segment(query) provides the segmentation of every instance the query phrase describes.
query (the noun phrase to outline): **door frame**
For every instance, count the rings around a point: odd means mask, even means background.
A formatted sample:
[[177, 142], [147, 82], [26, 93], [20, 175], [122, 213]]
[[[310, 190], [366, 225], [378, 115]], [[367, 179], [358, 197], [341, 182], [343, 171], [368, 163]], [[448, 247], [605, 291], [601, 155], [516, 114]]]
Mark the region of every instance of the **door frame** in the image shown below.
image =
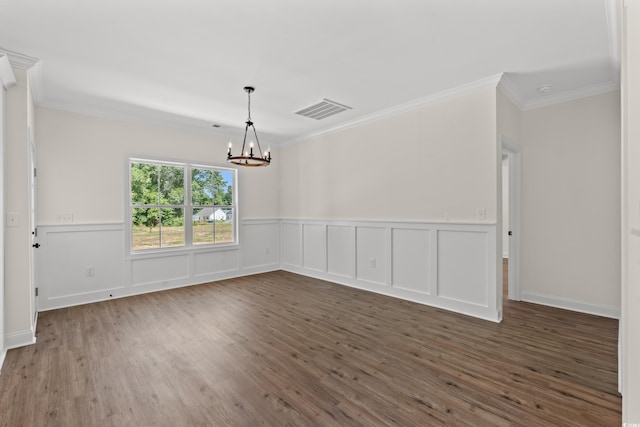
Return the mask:
[[[509, 201], [508, 205], [509, 217], [509, 229], [512, 233], [509, 239], [508, 284], [508, 299], [519, 301], [521, 300], [521, 285], [520, 280], [522, 225], [521, 224], [522, 214], [521, 203], [522, 181], [522, 157], [520, 149], [503, 136], [501, 138], [501, 154], [506, 154], [508, 159], [509, 181], [508, 189]], [[500, 192], [504, 191], [500, 181]]]
[[36, 173], [37, 157], [36, 145], [34, 139], [34, 132], [32, 127], [28, 127], [28, 137], [29, 141], [28, 154], [29, 176], [29, 224], [31, 235], [31, 244], [29, 261], [30, 263], [31, 301], [32, 324], [35, 332], [35, 328], [37, 321], [38, 310], [37, 285], [37, 249], [38, 245], [37, 222], [37, 177]]

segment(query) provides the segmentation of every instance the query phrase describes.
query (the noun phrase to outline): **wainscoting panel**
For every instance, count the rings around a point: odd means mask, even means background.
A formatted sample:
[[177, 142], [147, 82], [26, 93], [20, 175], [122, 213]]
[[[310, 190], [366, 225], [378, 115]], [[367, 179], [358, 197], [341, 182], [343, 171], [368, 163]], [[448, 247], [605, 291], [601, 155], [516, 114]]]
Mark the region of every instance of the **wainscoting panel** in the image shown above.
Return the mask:
[[382, 227], [356, 226], [356, 276], [358, 280], [370, 282], [381, 285], [386, 285], [386, 277], [388, 261], [386, 255], [387, 250], [386, 239], [386, 229]]
[[[497, 322], [501, 320], [501, 308], [498, 297], [499, 287], [497, 280], [496, 225], [489, 223], [440, 223], [297, 220], [282, 220], [283, 269], [288, 271], [442, 308]], [[322, 250], [326, 250], [326, 270], [322, 269]], [[326, 246], [323, 246], [322, 235], [326, 235]]]
[[281, 226], [282, 228], [282, 264], [294, 267], [298, 267], [302, 266], [302, 224], [284, 222]]
[[133, 286], [144, 285], [167, 282], [172, 280], [185, 279], [189, 278], [189, 255], [185, 254], [179, 255], [174, 254], [166, 256], [131, 260], [131, 283]]
[[482, 306], [487, 306], [489, 301], [488, 252], [487, 233], [463, 231], [451, 231], [439, 230], [438, 235], [438, 296], [445, 298]]
[[432, 270], [430, 248], [432, 231], [427, 229], [407, 229], [397, 228], [392, 230], [392, 247], [393, 251], [392, 256], [392, 286], [429, 295], [431, 292], [431, 272]]
[[240, 246], [206, 248], [140, 255], [128, 255], [125, 224], [103, 224], [40, 226], [41, 242], [37, 264], [38, 308], [45, 310], [235, 277], [281, 269], [387, 295], [443, 308], [498, 322], [501, 316], [498, 296], [495, 224], [295, 220], [243, 220], [240, 226]]
[[[242, 265], [245, 269], [250, 268], [254, 269], [266, 266], [271, 266], [275, 265], [279, 266], [280, 262], [279, 256], [280, 252], [279, 244], [280, 238], [280, 222], [277, 220], [265, 220], [261, 221], [253, 221], [249, 223], [244, 223], [243, 231], [241, 235], [242, 241]], [[225, 262], [223, 268], [227, 268], [229, 263]]]
[[195, 253], [193, 258], [194, 262], [194, 277], [200, 277], [220, 273], [235, 271], [239, 270], [240, 267], [239, 250], [228, 250], [226, 251], [215, 251], [199, 252]]
[[123, 287], [123, 260], [124, 236], [121, 226], [85, 226], [38, 228], [41, 246], [38, 252], [38, 261], [46, 273], [37, 275], [37, 283], [40, 299], [57, 299], [63, 297], [81, 295]]
[[266, 220], [245, 220], [241, 222], [239, 232], [241, 244], [236, 246], [209, 248], [197, 248], [169, 252], [129, 255], [125, 236], [126, 229], [124, 224], [100, 224], [39, 226], [41, 247], [38, 252], [36, 281], [39, 289], [38, 306], [41, 311], [137, 294], [202, 283], [251, 274], [276, 270], [280, 268], [280, 221], [276, 219]]
[[331, 274], [348, 278], [353, 278], [355, 274], [354, 269], [354, 264], [355, 244], [353, 228], [349, 226], [329, 225], [327, 228], [327, 271]]
[[322, 225], [308, 224], [303, 224], [303, 260], [304, 268], [311, 270], [323, 272], [326, 271], [327, 259], [327, 245], [326, 226]]

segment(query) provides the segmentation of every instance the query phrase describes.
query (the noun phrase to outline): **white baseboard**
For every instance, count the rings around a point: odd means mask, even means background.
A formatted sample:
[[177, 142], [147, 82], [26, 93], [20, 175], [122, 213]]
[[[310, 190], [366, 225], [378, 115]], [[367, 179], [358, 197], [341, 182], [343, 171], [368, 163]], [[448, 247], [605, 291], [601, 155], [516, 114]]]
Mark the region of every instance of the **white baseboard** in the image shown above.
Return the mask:
[[1, 373], [4, 361], [6, 357], [7, 351], [5, 350], [4, 349], [0, 355], [0, 373]]
[[521, 301], [539, 304], [578, 312], [611, 318], [618, 319], [620, 318], [620, 308], [618, 307], [610, 306], [583, 301], [567, 298], [524, 291], [521, 294]]
[[279, 270], [280, 268], [278, 264], [260, 266], [241, 269], [182, 280], [154, 282], [130, 287], [123, 287], [119, 285], [110, 290], [106, 290], [66, 296], [47, 300], [42, 302], [39, 311], [42, 312], [81, 305], [100, 302], [143, 294], [199, 285], [229, 279]]
[[501, 311], [496, 311], [479, 306], [453, 301], [447, 301], [432, 295], [426, 295], [403, 289], [393, 287], [340, 276], [324, 272], [320, 272], [293, 266], [283, 266], [282, 270], [288, 272], [297, 274], [330, 282], [338, 285], [350, 287], [391, 297], [426, 305], [477, 318], [497, 323], [502, 322], [502, 315]]
[[7, 334], [5, 336], [5, 350], [21, 347], [28, 345], [35, 344], [36, 340], [35, 334], [35, 330], [26, 330]]

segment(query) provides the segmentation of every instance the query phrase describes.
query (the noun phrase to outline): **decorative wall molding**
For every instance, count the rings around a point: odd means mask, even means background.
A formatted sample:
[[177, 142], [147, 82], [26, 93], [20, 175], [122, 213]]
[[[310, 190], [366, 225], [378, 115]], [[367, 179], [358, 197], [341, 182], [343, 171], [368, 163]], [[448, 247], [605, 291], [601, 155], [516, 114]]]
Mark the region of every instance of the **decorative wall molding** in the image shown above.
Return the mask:
[[527, 302], [563, 309], [579, 312], [616, 319], [620, 319], [620, 308], [618, 307], [599, 304], [578, 300], [533, 292], [522, 291], [521, 296], [521, 300]]
[[501, 78], [498, 84], [498, 88], [518, 109], [523, 110], [525, 105], [525, 101], [522, 98], [517, 87], [508, 76], [508, 73], [503, 73]]
[[31, 68], [40, 61], [38, 58], [33, 57], [23, 54], [0, 48], [0, 53], [7, 56], [12, 67], [24, 69], [29, 69]]
[[455, 87], [424, 97], [420, 98], [370, 114], [355, 120], [315, 132], [281, 143], [280, 145], [284, 146], [302, 142], [311, 138], [327, 135], [341, 131], [398, 115], [404, 113], [415, 110], [447, 100], [461, 97], [487, 87], [497, 87], [503, 73], [502, 73]]
[[621, 89], [619, 83], [612, 81], [601, 83], [594, 85], [560, 93], [529, 101], [520, 109], [525, 111], [576, 100], [613, 91]]
[[605, 0], [606, 4], [607, 24], [610, 53], [613, 65], [612, 70], [612, 81], [616, 82], [620, 82], [621, 60], [621, 36], [620, 19], [622, 15], [620, 0]]
[[[124, 224], [93, 224], [47, 225], [39, 227], [41, 248], [38, 253], [37, 277], [39, 290], [38, 305], [41, 311], [122, 297], [276, 270], [280, 269], [279, 258], [280, 220], [243, 220], [240, 224], [240, 245], [227, 248], [207, 247], [130, 256], [125, 248], [126, 230]], [[95, 273], [88, 277], [86, 273], [88, 267], [93, 267]]]
[[517, 87], [509, 77], [507, 73], [503, 73], [497, 87], [519, 110], [524, 111], [540, 108], [571, 101], [587, 97], [605, 93], [620, 89], [620, 84], [614, 78], [610, 81], [559, 93], [527, 101], [521, 95]]
[[[2, 56], [7, 57], [10, 67], [13, 67], [28, 70], [30, 89], [34, 101], [38, 106], [44, 101], [44, 85], [42, 71], [42, 62], [37, 58], [11, 51], [0, 49], [0, 79], [2, 79]], [[13, 84], [16, 84], [15, 77], [13, 79]]]
[[[39, 227], [41, 242], [37, 274], [40, 293], [38, 304], [42, 311], [283, 269], [287, 271], [448, 310], [496, 322], [502, 321], [502, 289], [497, 282], [496, 224], [471, 222], [349, 221], [279, 219], [241, 220], [240, 245], [229, 249], [207, 248], [131, 256], [125, 254], [125, 224], [44, 225]], [[524, 291], [521, 300], [535, 303], [608, 317], [619, 318], [619, 308]], [[6, 349], [31, 344], [35, 339], [32, 331], [23, 331], [5, 337]], [[95, 267], [94, 277], [85, 275], [87, 266]]]
[[8, 89], [16, 85], [17, 83], [15, 76], [13, 72], [7, 55], [0, 52], [0, 84], [4, 89]]
[[437, 307], [496, 322], [501, 320], [501, 291], [498, 287], [496, 273], [496, 223], [447, 223], [301, 220], [282, 220], [282, 269], [288, 271], [386, 295]]

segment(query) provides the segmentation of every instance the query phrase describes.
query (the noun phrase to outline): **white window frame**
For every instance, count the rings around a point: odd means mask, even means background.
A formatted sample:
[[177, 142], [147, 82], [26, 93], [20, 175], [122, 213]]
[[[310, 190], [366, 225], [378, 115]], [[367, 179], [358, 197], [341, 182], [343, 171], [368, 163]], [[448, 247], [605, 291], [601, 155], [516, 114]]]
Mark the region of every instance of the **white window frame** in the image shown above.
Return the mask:
[[[129, 256], [156, 254], [161, 254], [170, 252], [203, 251], [233, 249], [239, 247], [239, 236], [238, 173], [236, 168], [222, 167], [218, 165], [195, 162], [176, 161], [144, 157], [127, 157], [126, 162], [125, 201], [126, 219], [125, 224], [127, 239], [125, 243]], [[162, 166], [173, 166], [185, 168], [184, 179], [184, 205], [178, 206], [166, 205], [170, 208], [175, 207], [184, 209], [184, 221], [185, 243], [181, 246], [176, 246], [133, 250], [133, 232], [132, 215], [133, 207], [131, 201], [131, 163], [145, 163]], [[232, 221], [233, 233], [233, 242], [223, 243], [203, 243], [193, 244], [193, 207], [191, 194], [192, 168], [219, 170], [232, 173], [232, 178], [233, 204], [229, 206], [233, 211]]]

